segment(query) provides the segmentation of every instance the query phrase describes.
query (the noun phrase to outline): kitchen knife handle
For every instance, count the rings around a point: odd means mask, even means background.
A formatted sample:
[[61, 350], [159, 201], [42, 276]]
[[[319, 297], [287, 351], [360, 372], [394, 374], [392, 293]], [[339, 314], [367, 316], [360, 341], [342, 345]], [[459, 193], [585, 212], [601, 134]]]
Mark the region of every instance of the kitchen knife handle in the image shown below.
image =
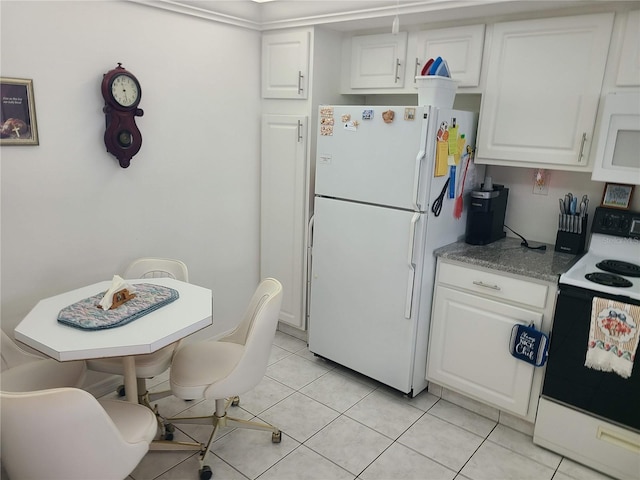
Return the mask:
[[409, 270], [406, 301], [405, 308], [405, 318], [410, 320], [411, 316], [414, 285], [415, 273], [415, 265], [413, 262], [413, 256], [415, 241], [415, 236], [416, 226], [421, 214], [416, 212], [413, 216], [410, 225], [409, 236], [408, 263]]

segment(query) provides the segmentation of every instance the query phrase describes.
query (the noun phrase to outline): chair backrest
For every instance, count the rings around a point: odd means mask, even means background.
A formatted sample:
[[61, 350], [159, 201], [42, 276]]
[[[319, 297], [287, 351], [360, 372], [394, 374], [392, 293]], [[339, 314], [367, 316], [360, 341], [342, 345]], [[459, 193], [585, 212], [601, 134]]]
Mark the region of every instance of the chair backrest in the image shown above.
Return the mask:
[[11, 338], [8, 334], [1, 330], [0, 356], [1, 358], [1, 371], [27, 363], [39, 360], [41, 357], [36, 356], [21, 349]]
[[0, 376], [0, 389], [12, 392], [21, 392], [61, 387], [78, 387], [82, 385], [86, 374], [86, 364], [82, 361], [58, 362], [52, 359], [46, 359], [23, 350], [2, 330], [1, 335], [0, 353], [2, 357], [2, 370]]
[[58, 388], [47, 390], [18, 393], [0, 392], [2, 448], [1, 454], [3, 466], [11, 479], [85, 480], [94, 479], [122, 479], [131, 473], [148, 450], [150, 444], [143, 439], [131, 443], [124, 440], [119, 430], [97, 400], [87, 392], [76, 388]]
[[186, 264], [179, 260], [160, 258], [147, 257], [135, 260], [128, 266], [124, 273], [123, 278], [127, 279], [148, 278], [162, 278], [167, 277], [186, 282], [188, 282], [188, 270]]
[[[217, 392], [224, 391], [229, 384], [229, 395], [236, 395], [248, 391], [260, 382], [265, 374], [278, 321], [282, 300], [282, 286], [278, 280], [271, 278], [267, 278], [260, 283], [251, 299], [240, 324], [232, 333], [219, 341], [238, 343], [245, 346], [244, 351], [238, 363], [232, 373], [226, 378], [216, 384], [214, 388]], [[205, 390], [205, 396], [210, 397]]]

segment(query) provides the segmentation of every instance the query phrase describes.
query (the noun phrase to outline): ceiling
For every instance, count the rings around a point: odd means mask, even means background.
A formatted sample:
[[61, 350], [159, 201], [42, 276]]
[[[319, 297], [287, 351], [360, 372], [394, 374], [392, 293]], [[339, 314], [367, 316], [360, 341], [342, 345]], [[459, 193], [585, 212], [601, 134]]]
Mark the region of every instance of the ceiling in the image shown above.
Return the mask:
[[401, 26], [471, 22], [489, 18], [499, 19], [508, 16], [544, 11], [551, 12], [566, 9], [574, 10], [589, 7], [590, 13], [594, 9], [637, 8], [638, 0], [477, 0], [368, 0], [128, 0], [136, 3], [258, 30], [267, 30], [314, 25], [324, 25], [335, 30], [351, 31], [390, 27], [395, 15], [399, 16]]

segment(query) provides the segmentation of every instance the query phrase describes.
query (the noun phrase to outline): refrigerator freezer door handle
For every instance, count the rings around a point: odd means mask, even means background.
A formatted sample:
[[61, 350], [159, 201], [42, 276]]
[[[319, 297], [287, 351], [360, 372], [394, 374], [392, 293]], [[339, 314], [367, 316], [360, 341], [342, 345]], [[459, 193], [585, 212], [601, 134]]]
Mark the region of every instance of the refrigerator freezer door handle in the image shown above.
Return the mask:
[[415, 164], [414, 178], [413, 195], [413, 205], [415, 210], [421, 210], [421, 206], [418, 202], [420, 173], [421, 166], [422, 160], [426, 157], [426, 153], [423, 149], [417, 153]]
[[413, 262], [413, 256], [415, 235], [416, 225], [420, 217], [420, 213], [415, 213], [412, 218], [410, 228], [409, 237], [408, 260], [409, 273], [408, 277], [407, 294], [405, 308], [405, 319], [411, 319], [413, 294], [415, 273], [415, 265]]

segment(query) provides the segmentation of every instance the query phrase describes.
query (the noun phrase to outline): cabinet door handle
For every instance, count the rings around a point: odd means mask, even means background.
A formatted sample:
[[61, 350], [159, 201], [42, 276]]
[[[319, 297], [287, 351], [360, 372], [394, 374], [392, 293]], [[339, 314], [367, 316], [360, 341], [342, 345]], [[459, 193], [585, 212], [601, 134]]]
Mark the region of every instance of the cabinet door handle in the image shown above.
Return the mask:
[[399, 68], [401, 64], [399, 59], [396, 59], [395, 76], [394, 83], [397, 83], [400, 78], [399, 75]]
[[497, 285], [495, 285], [487, 284], [481, 281], [473, 281], [472, 283], [475, 285], [482, 287], [488, 288], [499, 291], [502, 289]]
[[415, 62], [414, 73], [414, 77], [413, 82], [416, 83], [416, 76], [418, 76], [418, 74], [419, 68], [421, 64], [418, 57], [416, 57]]
[[299, 119], [297, 122], [297, 134], [298, 138], [297, 139], [298, 143], [301, 143], [303, 139], [302, 132], [302, 127], [303, 125], [301, 121]]
[[583, 161], [583, 154], [584, 148], [586, 141], [587, 137], [587, 133], [585, 132], [583, 132], [581, 142], [581, 144], [578, 157], [578, 163], [582, 163]]
[[305, 77], [302, 75], [302, 71], [299, 71], [298, 80], [298, 92], [299, 96], [303, 91], [302, 82], [302, 79]]

